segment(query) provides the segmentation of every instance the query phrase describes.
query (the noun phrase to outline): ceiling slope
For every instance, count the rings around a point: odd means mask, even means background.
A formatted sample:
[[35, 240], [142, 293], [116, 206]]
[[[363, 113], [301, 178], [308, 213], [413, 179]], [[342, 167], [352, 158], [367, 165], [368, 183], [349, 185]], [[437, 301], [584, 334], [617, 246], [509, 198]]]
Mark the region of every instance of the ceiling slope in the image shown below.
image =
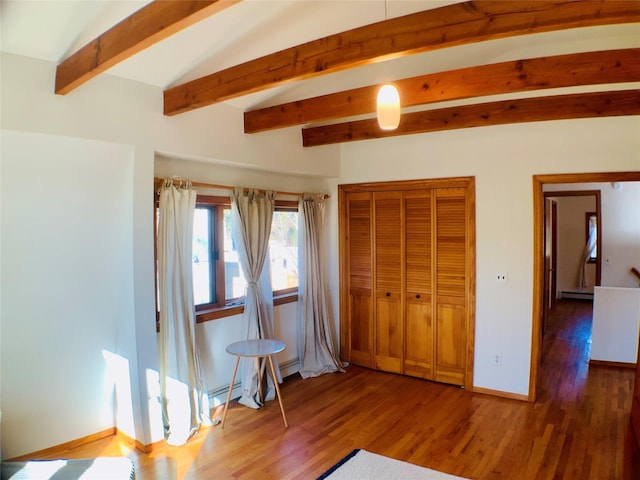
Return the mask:
[[[154, 0], [129, 15], [62, 62], [56, 70], [56, 93], [64, 94], [122, 61], [112, 72], [126, 65], [137, 73], [157, 71], [152, 67], [161, 65], [177, 79], [184, 67], [176, 66], [176, 57], [157, 53], [185, 54], [185, 40], [191, 40], [190, 60], [203, 62], [199, 73], [211, 71], [211, 50], [222, 51], [238, 60], [224, 63], [234, 66], [164, 89], [164, 114], [175, 115], [220, 102], [255, 105], [256, 92], [264, 92], [272, 98], [253, 111], [245, 111], [244, 133], [254, 133], [304, 124], [302, 145], [309, 146], [486, 125], [573, 118], [638, 114], [638, 85], [640, 81], [640, 43], [632, 38], [640, 24], [640, 2], [633, 0], [602, 1], [550, 0], [518, 1], [489, 0], [465, 1], [400, 16], [329, 35], [277, 51], [281, 46], [263, 51], [276, 51], [241, 63], [245, 51], [232, 41], [220, 45], [220, 36], [231, 29], [243, 31], [243, 37], [271, 39], [260, 29], [245, 23], [261, 7], [246, 0]], [[392, 132], [381, 132], [373, 115], [378, 85], [361, 86], [371, 82], [359, 67], [392, 59], [413, 65], [393, 82], [400, 89], [403, 111], [400, 128]], [[492, 51], [481, 60], [469, 57], [437, 72], [419, 53], [438, 55], [436, 51], [459, 56], [460, 48]], [[567, 39], [574, 39], [572, 48], [523, 49], [523, 41], [511, 53], [498, 62], [502, 46], [519, 38], [549, 44], [549, 35], [560, 35], [560, 46]], [[607, 44], [604, 32], [602, 48], [616, 48], [597, 52], [599, 43], [584, 41], [595, 30], [581, 27], [597, 27], [599, 32], [617, 25], [627, 29], [617, 44]], [[289, 2], [272, 20], [271, 27], [300, 17], [289, 8], [303, 5]], [[507, 95], [492, 102], [479, 104], [479, 97]], [[289, 94], [278, 100], [277, 92], [282, 85], [289, 85]], [[347, 75], [355, 81], [335, 85], [334, 78], [345, 80]], [[455, 101], [455, 106], [433, 106], [444, 101]], [[549, 90], [567, 88], [565, 96]], [[546, 96], [533, 97], [537, 91], [549, 91]], [[235, 3], [247, 8], [226, 9]], [[332, 72], [342, 72], [328, 78], [321, 77]], [[431, 110], [415, 111], [428, 104]], [[157, 79], [153, 85], [170, 84]], [[173, 45], [168, 51], [160, 46]], [[212, 15], [225, 9], [224, 15]]]
[[59, 64], [56, 69], [55, 94], [66, 94], [101, 73], [127, 58], [191, 25], [240, 1], [241, 0], [199, 0], [193, 1], [181, 0], [175, 1], [157, 0], [148, 4], [93, 40]]
[[315, 40], [246, 62], [165, 90], [164, 95], [164, 114], [174, 115], [290, 82], [314, 77], [375, 62], [431, 50], [508, 37], [572, 28], [640, 21], [640, 1], [499, 1], [468, 1], [387, 20]]
[[625, 90], [621, 91], [563, 95], [501, 101], [403, 114], [398, 129], [390, 131], [379, 130], [376, 118], [323, 126], [302, 129], [303, 145], [307, 147], [349, 142], [353, 141], [473, 127], [565, 119], [635, 115], [640, 115], [640, 90]]
[[[576, 86], [631, 82], [640, 81], [640, 48], [571, 54], [529, 59], [471, 67], [404, 79], [393, 82], [399, 92], [403, 107], [410, 107], [438, 102], [493, 95]], [[376, 96], [379, 85], [368, 86], [245, 112], [244, 117], [245, 133], [255, 133], [268, 130], [374, 113], [376, 109]]]

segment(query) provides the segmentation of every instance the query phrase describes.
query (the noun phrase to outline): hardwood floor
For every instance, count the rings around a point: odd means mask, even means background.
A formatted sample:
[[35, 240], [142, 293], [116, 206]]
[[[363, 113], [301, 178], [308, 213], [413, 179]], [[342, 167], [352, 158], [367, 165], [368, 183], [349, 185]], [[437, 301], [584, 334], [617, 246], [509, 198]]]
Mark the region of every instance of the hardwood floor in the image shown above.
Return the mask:
[[304, 380], [296, 376], [285, 380], [282, 390], [289, 428], [285, 430], [277, 402], [269, 402], [265, 408], [256, 411], [231, 403], [224, 431], [219, 426], [206, 428], [186, 446], [163, 448], [148, 455], [131, 451], [114, 437], [57, 454], [71, 459], [100, 455], [127, 455], [136, 463], [137, 479], [314, 479], [353, 449], [358, 448], [472, 479], [640, 479], [640, 456], [630, 435], [629, 416], [634, 370], [589, 365], [591, 304], [578, 301], [562, 301], [554, 311], [543, 344], [539, 399], [535, 404], [472, 393], [460, 388], [351, 366], [345, 373]]

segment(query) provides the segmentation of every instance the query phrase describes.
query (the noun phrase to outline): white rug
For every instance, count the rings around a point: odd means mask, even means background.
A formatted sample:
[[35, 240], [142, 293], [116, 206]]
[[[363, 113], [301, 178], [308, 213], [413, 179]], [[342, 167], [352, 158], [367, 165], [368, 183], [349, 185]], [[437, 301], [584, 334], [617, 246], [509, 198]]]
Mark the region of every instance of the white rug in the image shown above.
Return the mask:
[[320, 480], [450, 480], [462, 478], [386, 457], [363, 450], [356, 449], [317, 479]]
[[2, 480], [122, 480], [135, 480], [135, 471], [133, 462], [125, 457], [99, 457], [91, 459], [68, 460], [64, 459], [50, 460], [35, 460], [20, 462], [2, 462], [0, 468], [1, 472], [0, 476]]

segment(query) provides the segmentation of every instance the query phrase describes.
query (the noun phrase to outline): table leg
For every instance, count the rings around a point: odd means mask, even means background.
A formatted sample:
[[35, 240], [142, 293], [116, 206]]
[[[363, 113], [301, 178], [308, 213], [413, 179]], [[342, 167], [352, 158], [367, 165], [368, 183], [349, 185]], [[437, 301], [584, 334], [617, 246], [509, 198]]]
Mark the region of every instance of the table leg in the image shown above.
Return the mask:
[[272, 355], [268, 355], [268, 359], [271, 370], [272, 376], [274, 383], [278, 400], [285, 425], [288, 429], [288, 424], [286, 418], [284, 410], [280, 391], [277, 376], [276, 378], [275, 370], [272, 359]]
[[260, 357], [256, 357], [257, 370], [258, 382], [258, 389], [260, 405], [261, 404], [265, 403], [264, 402], [262, 390], [261, 367], [261, 359]]
[[234, 370], [231, 381], [224, 409], [223, 414], [221, 425], [221, 429], [225, 428], [224, 427], [225, 422], [229, 403], [237, 371], [240, 358], [241, 357], [237, 356], [235, 365]]

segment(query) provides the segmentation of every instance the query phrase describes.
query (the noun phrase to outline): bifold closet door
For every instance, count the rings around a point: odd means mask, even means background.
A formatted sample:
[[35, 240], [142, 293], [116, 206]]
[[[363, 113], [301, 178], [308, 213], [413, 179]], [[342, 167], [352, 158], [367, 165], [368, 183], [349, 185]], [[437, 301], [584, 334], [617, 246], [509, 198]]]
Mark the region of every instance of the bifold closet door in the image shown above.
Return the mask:
[[435, 247], [436, 251], [435, 258], [436, 273], [435, 278], [435, 332], [435, 380], [463, 386], [465, 382], [467, 316], [466, 311], [467, 273], [466, 269], [467, 241], [467, 208], [466, 191], [463, 187], [435, 190]]
[[402, 238], [403, 218], [401, 206], [402, 202], [402, 192], [374, 192], [374, 219], [375, 245], [374, 249], [375, 281], [375, 368], [388, 372], [403, 373], [403, 320], [401, 296], [402, 292], [403, 254]]
[[405, 221], [404, 236], [405, 266], [405, 343], [404, 372], [408, 375], [429, 379], [434, 379], [433, 359], [434, 351], [433, 345], [434, 339], [432, 308], [433, 265], [432, 230], [432, 190], [410, 191], [404, 193], [404, 217]]
[[347, 228], [348, 240], [347, 244], [349, 293], [348, 291], [348, 313], [350, 321], [350, 342], [351, 362], [356, 365], [374, 368], [373, 349], [373, 281], [372, 208], [372, 193], [349, 193], [346, 198]]
[[357, 365], [467, 387], [473, 386], [473, 357], [475, 302], [475, 188], [473, 176], [447, 179], [363, 183], [339, 186], [340, 280], [341, 347], [345, 360]]

